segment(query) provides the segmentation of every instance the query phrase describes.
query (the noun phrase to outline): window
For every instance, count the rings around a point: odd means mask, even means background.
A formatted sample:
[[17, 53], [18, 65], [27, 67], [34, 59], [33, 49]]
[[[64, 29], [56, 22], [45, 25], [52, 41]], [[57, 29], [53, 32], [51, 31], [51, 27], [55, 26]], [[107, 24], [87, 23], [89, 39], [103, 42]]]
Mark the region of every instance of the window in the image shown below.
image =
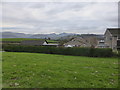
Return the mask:
[[112, 40], [112, 38], [109, 39]]

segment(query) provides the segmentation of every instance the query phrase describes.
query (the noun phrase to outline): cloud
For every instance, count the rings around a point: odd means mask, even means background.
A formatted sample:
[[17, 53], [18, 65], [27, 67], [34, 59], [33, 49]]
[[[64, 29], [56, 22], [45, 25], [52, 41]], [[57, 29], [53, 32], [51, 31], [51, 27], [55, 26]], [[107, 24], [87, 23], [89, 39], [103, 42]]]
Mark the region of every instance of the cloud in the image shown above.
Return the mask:
[[2, 8], [3, 12], [2, 17], [3, 21], [3, 25], [0, 27], [4, 27], [3, 31], [12, 30], [16, 32], [35, 33], [49, 33], [53, 32], [58, 33], [66, 32], [81, 33], [93, 33], [91, 32], [98, 33], [104, 33], [105, 29], [108, 27], [117, 27], [118, 13], [118, 11], [117, 2], [91, 2], [53, 2], [47, 2], [33, 3], [35, 2], [29, 3], [24, 2], [18, 3], [13, 2], [15, 3], [5, 2], [7, 3], [3, 3], [3, 7]]

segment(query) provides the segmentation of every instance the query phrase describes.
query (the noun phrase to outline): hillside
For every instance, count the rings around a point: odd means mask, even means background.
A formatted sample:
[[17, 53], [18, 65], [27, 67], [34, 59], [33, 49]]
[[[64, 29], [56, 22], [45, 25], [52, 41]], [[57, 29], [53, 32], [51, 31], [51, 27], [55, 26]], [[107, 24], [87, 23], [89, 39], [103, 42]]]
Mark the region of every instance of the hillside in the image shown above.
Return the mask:
[[68, 33], [63, 33], [57, 34], [53, 33], [49, 34], [28, 34], [22, 33], [8, 32], [1, 32], [0, 35], [2, 35], [2, 38], [38, 38], [43, 39], [47, 38], [45, 39], [49, 38], [54, 39], [58, 39], [65, 36], [71, 35], [71, 36], [76, 34]]

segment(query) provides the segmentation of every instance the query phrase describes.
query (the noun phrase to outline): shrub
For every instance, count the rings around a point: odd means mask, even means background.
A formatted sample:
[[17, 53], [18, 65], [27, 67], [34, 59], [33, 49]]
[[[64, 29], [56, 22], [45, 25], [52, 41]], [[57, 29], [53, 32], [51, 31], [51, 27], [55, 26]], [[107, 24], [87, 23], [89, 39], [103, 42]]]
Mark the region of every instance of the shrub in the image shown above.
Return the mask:
[[75, 47], [72, 48], [68, 47], [70, 48], [61, 47], [57, 47], [43, 46], [28, 46], [14, 45], [3, 45], [3, 49], [4, 51], [13, 52], [24, 52], [39, 53], [54, 54], [66, 55], [81, 56], [97, 57], [112, 57], [113, 55], [112, 49], [108, 48], [89, 48]]

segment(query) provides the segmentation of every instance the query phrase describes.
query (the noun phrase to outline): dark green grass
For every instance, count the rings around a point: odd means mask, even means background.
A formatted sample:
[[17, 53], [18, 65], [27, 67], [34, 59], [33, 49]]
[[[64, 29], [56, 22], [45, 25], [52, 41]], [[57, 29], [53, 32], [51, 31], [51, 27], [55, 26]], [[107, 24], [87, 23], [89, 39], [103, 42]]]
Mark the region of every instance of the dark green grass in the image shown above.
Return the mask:
[[[30, 38], [2, 38], [1, 41], [18, 41], [19, 42], [25, 40], [42, 40], [42, 39]], [[49, 42], [57, 42], [59, 41], [51, 40], [46, 40]]]
[[30, 40], [42, 40], [40, 39], [28, 38], [2, 38], [2, 41], [17, 41]]
[[46, 54], [26, 53], [5, 52], [4, 52], [3, 53], [3, 60], [2, 64], [3, 74], [3, 88], [48, 88], [117, 88], [118, 84], [118, 62], [117, 58], [94, 58], [75, 56], [70, 56], [58, 55]]

